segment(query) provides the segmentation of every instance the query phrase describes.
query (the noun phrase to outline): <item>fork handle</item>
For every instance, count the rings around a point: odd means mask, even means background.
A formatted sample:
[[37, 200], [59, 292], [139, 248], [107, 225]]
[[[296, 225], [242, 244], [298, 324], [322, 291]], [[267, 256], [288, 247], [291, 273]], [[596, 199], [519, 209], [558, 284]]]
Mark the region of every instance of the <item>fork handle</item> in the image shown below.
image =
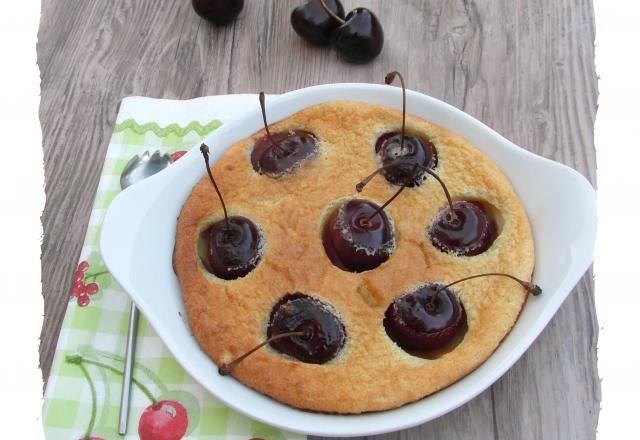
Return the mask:
[[119, 425], [118, 431], [120, 435], [125, 435], [127, 431], [132, 377], [137, 331], [139, 312], [134, 303], [132, 301], [130, 312], [126, 350], [123, 377], [121, 396], [120, 402]]

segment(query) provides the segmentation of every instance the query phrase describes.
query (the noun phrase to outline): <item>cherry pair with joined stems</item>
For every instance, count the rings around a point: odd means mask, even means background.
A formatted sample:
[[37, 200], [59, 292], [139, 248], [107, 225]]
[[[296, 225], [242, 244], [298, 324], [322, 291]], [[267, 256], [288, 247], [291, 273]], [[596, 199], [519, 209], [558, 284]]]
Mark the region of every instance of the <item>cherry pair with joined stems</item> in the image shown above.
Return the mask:
[[381, 136], [376, 143], [376, 151], [382, 163], [380, 167], [356, 185], [356, 189], [359, 193], [377, 174], [382, 174], [388, 182], [401, 187], [374, 213], [361, 221], [361, 226], [365, 227], [374, 216], [379, 214], [407, 187], [415, 187], [420, 185], [429, 174], [439, 183], [446, 197], [448, 206], [438, 214], [428, 229], [428, 235], [433, 245], [441, 251], [460, 256], [474, 256], [486, 251], [497, 237], [497, 225], [483, 203], [476, 201], [467, 201], [463, 200], [454, 202], [445, 183], [433, 170], [437, 164], [437, 154], [434, 144], [426, 138], [406, 135], [406, 109], [407, 105], [405, 81], [400, 72], [394, 71], [386, 75], [385, 82], [389, 86], [397, 77], [400, 81], [402, 90], [402, 123], [400, 132], [390, 132]]
[[418, 136], [406, 136], [406, 91], [404, 79], [399, 72], [395, 71], [385, 76], [385, 83], [391, 85], [396, 78], [400, 78], [403, 99], [401, 131], [385, 133], [377, 140], [375, 150], [383, 165], [356, 185], [356, 190], [360, 193], [377, 174], [382, 174], [390, 184], [401, 186], [381, 207], [367, 200], [353, 199], [341, 204], [327, 219], [323, 233], [323, 244], [326, 254], [335, 266], [345, 271], [360, 272], [374, 269], [389, 259], [395, 245], [395, 237], [391, 221], [383, 210], [408, 187], [416, 187], [422, 184], [427, 175], [433, 176], [443, 189], [449, 207], [441, 211], [429, 229], [428, 234], [432, 242], [439, 250], [461, 256], [473, 256], [485, 251], [495, 239], [497, 227], [480, 203], [462, 201], [454, 202], [444, 182], [433, 170], [437, 163], [437, 154], [433, 143]]
[[361, 7], [356, 8], [345, 15], [344, 9], [339, 0], [309, 0], [304, 4], [294, 9], [291, 15], [291, 24], [297, 34], [312, 44], [322, 46], [330, 45], [343, 59], [349, 62], [359, 64], [369, 62], [379, 55], [383, 47], [384, 41], [384, 33], [381, 25], [377, 17], [371, 10]]
[[[135, 378], [131, 380], [147, 398], [151, 403], [142, 413], [138, 426], [138, 435], [141, 440], [169, 440], [182, 438], [186, 433], [189, 422], [187, 410], [181, 403], [175, 400], [158, 400], [147, 387]], [[81, 371], [89, 386], [92, 402], [92, 409], [90, 419], [86, 430], [81, 440], [89, 440], [99, 438], [90, 436], [94, 430], [97, 417], [97, 398], [95, 386], [86, 365], [91, 365], [111, 372], [121, 376], [123, 372], [112, 366], [96, 360], [86, 358], [78, 354], [65, 356], [65, 362], [72, 365], [76, 365]]]
[[415, 161], [404, 161], [400, 159], [408, 152], [405, 150], [406, 104], [406, 88], [403, 76], [398, 71], [394, 71], [387, 74], [384, 81], [388, 85], [392, 84], [396, 77], [400, 80], [402, 91], [402, 121], [400, 137], [400, 147], [393, 162], [385, 164], [376, 170], [357, 184], [356, 189], [357, 192], [362, 192], [366, 185], [377, 175], [386, 171], [391, 171], [396, 170], [400, 167], [411, 167], [411, 172], [408, 173], [402, 184], [395, 194], [391, 197], [379, 208], [370, 217], [365, 220], [365, 224], [386, 207], [408, 186], [418, 177], [419, 172], [423, 172], [430, 175], [436, 179], [441, 186], [449, 204], [450, 211], [447, 216], [447, 221], [455, 226], [459, 221], [455, 212], [450, 194], [445, 184], [439, 176], [429, 167], [421, 164]]

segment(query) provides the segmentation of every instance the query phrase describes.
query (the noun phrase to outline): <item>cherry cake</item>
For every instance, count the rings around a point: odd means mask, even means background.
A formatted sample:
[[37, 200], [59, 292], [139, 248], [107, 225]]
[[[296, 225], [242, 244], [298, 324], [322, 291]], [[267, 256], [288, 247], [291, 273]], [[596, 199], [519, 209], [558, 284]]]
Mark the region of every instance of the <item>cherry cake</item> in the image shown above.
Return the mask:
[[[281, 402], [301, 409], [335, 413], [359, 413], [393, 408], [425, 397], [461, 379], [488, 358], [512, 328], [529, 294], [541, 293], [525, 281], [518, 284], [508, 277], [531, 280], [535, 258], [531, 229], [521, 203], [506, 177], [489, 158], [461, 137], [427, 121], [400, 112], [381, 106], [358, 102], [338, 101], [310, 107], [231, 146], [193, 189], [178, 219], [174, 262], [192, 330], [200, 345], [225, 374]], [[497, 272], [509, 275], [473, 277]], [[211, 183], [224, 199], [224, 208]]]

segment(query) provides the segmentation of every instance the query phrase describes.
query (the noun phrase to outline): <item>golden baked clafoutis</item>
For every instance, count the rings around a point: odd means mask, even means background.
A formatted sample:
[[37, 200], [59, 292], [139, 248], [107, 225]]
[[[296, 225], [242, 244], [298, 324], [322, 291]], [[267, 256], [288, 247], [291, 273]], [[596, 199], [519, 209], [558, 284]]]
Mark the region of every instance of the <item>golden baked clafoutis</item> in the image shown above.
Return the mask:
[[[317, 105], [303, 110], [231, 146], [192, 191], [181, 212], [177, 227], [174, 263], [194, 336], [214, 362], [245, 384], [284, 403], [307, 410], [341, 413], [358, 413], [393, 408], [434, 393], [465, 376], [488, 358], [514, 325], [532, 287], [528, 283], [516, 284], [506, 276], [476, 277], [448, 287], [458, 279], [484, 273], [505, 273], [526, 281], [532, 277], [534, 250], [530, 226], [523, 207], [507, 179], [492, 161], [463, 138], [425, 120], [409, 116], [385, 107], [361, 102], [338, 101]], [[271, 337], [272, 341], [244, 362], [230, 364], [239, 356]], [[356, 190], [356, 184], [380, 167], [379, 176], [368, 180]], [[210, 180], [224, 197], [224, 208], [212, 190]]]

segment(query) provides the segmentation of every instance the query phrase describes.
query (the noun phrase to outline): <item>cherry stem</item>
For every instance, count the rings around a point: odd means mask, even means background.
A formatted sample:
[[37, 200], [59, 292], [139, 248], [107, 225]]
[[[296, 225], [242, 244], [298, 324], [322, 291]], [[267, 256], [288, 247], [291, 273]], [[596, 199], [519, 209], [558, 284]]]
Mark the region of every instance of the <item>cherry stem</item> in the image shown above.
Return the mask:
[[[103, 363], [98, 361], [87, 359], [79, 355], [69, 355], [64, 359], [68, 363], [75, 364], [79, 366], [83, 366], [83, 364], [90, 364], [110, 371], [118, 375], [122, 376], [123, 372], [112, 366]], [[154, 407], [158, 404], [157, 400], [152, 394], [148, 388], [141, 383], [136, 379], [132, 377], [132, 381], [140, 390], [151, 402]]]
[[103, 270], [105, 271], [101, 271], [93, 273], [89, 273], [85, 275], [85, 279], [91, 279], [95, 280], [98, 277], [105, 274], [107, 274], [110, 272], [107, 270]]
[[326, 4], [324, 0], [320, 0], [320, 2], [322, 6], [327, 13], [329, 15], [341, 24], [345, 24], [346, 21], [341, 18], [329, 8]]
[[[443, 180], [434, 172], [428, 168], [416, 163], [413, 168], [417, 167], [428, 174], [435, 178], [441, 186], [449, 204], [450, 212], [446, 219], [449, 224], [456, 225], [459, 220], [454, 210], [451, 196]], [[356, 185], [356, 191], [361, 192], [368, 183], [379, 173], [387, 169], [403, 165], [412, 165], [408, 162], [399, 161], [394, 163], [388, 164], [379, 168], [372, 173]], [[411, 179], [415, 178], [415, 170], [414, 175]], [[403, 188], [406, 184], [406, 181], [403, 185]]]
[[[149, 368], [141, 364], [135, 364], [134, 367], [136, 370], [140, 370], [160, 391], [161, 394], [169, 393], [167, 387], [162, 383], [157, 375]], [[120, 363], [124, 363], [125, 361], [124, 357], [111, 353], [104, 351], [97, 350], [96, 353], [100, 356], [114, 361]]]
[[273, 341], [287, 337], [298, 336], [302, 336], [308, 338], [310, 337], [310, 330], [303, 331], [296, 331], [281, 333], [273, 336], [253, 348], [242, 355], [238, 357], [229, 363], [224, 363], [219, 367], [218, 371], [220, 375], [224, 376], [229, 375], [234, 368], [241, 362], [246, 358], [264, 346], [272, 342]]
[[81, 363], [79, 363], [78, 366], [85, 377], [89, 385], [92, 401], [92, 407], [91, 414], [88, 426], [86, 432], [82, 438], [85, 439], [89, 439], [94, 428], [97, 414], [97, 403], [96, 392], [94, 384], [85, 366]]
[[387, 74], [385, 78], [385, 83], [388, 85], [392, 84], [396, 77], [396, 75], [399, 79], [401, 84], [403, 101], [402, 114], [401, 144], [400, 149], [401, 155], [404, 151], [405, 137], [405, 131], [406, 109], [406, 91], [404, 79], [402, 75], [398, 71], [394, 71]]
[[447, 289], [452, 286], [461, 282], [473, 279], [488, 276], [499, 276], [506, 277], [515, 281], [521, 285], [527, 292], [535, 296], [542, 294], [542, 289], [538, 285], [531, 282], [524, 281], [512, 275], [504, 273], [486, 273], [469, 276], [462, 278], [446, 285], [438, 289], [435, 293], [431, 298], [427, 306], [429, 308], [433, 308], [436, 300], [438, 296], [441, 291]]
[[270, 132], [266, 117], [265, 95], [262, 90], [259, 94], [259, 99], [263, 120], [264, 125], [267, 136], [273, 147], [281, 152], [286, 154], [287, 152], [280, 144], [275, 141]]
[[361, 226], [365, 227], [369, 224], [370, 220], [384, 210], [384, 208], [388, 206], [406, 187], [416, 176], [416, 173], [418, 169], [418, 164], [414, 164], [414, 167], [411, 174], [407, 176], [401, 187], [397, 190], [395, 194], [390, 198], [388, 200], [366, 219], [360, 222]]
[[220, 191], [214, 179], [210, 168], [209, 161], [209, 147], [203, 143], [200, 148], [200, 150], [204, 158], [205, 163], [207, 172], [211, 182], [212, 183], [220, 201], [224, 212], [225, 221], [227, 230], [230, 230], [230, 228], [228, 216], [226, 206]]

